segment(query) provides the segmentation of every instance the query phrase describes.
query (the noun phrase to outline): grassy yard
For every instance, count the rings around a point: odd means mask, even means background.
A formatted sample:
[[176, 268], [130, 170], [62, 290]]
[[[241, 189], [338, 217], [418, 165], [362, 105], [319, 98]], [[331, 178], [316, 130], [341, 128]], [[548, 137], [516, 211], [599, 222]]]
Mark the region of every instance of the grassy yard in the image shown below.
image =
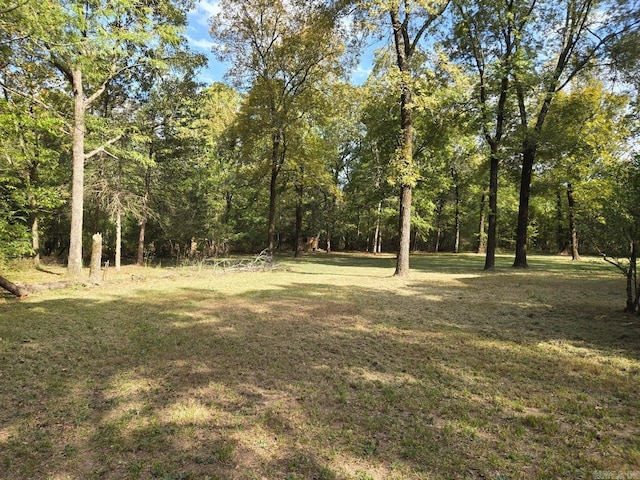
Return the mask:
[[[496, 273], [482, 273], [483, 258], [473, 255], [414, 256], [409, 279], [392, 278], [395, 262], [391, 256], [319, 255], [284, 260], [271, 272], [221, 274], [207, 269], [125, 268], [122, 273], [109, 272], [103, 286], [41, 292], [21, 300], [0, 296], [0, 479], [354, 479], [578, 479], [640, 478], [640, 317], [624, 314], [624, 278], [598, 259], [572, 263], [561, 257], [531, 257], [528, 272], [509, 269], [511, 257], [500, 257]], [[2, 272], [12, 280], [56, 281], [52, 273]]]

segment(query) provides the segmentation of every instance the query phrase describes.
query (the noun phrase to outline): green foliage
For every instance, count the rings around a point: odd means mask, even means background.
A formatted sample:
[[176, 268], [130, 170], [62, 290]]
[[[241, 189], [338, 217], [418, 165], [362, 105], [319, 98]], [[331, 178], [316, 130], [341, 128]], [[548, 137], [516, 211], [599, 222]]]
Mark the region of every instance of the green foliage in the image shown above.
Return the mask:
[[34, 222], [50, 220], [56, 209], [64, 204], [66, 195], [64, 187], [60, 185], [66, 178], [63, 172], [63, 156], [59, 151], [64, 147], [62, 129], [63, 125], [59, 118], [40, 106], [32, 104], [19, 95], [13, 95], [13, 89], [22, 86], [36, 89], [35, 83], [41, 80], [40, 72], [34, 69], [29, 77], [19, 79], [7, 78], [5, 82], [5, 96], [0, 101], [0, 148], [3, 153], [0, 157], [0, 193], [2, 209], [0, 216], [0, 258], [14, 257], [34, 253], [36, 246], [31, 240]]
[[[123, 0], [108, 2], [46, 1], [9, 4], [0, 17], [0, 55], [2, 95], [0, 102], [0, 225], [1, 257], [34, 254], [34, 224], [43, 238], [38, 249], [47, 254], [63, 252], [68, 241], [72, 102], [71, 75], [73, 68], [82, 70], [86, 105], [85, 238], [94, 229], [105, 232], [105, 250], [112, 254], [115, 216], [123, 215], [125, 256], [134, 256], [142, 224], [146, 229], [145, 248], [163, 257], [186, 253], [195, 241], [198, 255], [262, 250], [273, 207], [276, 240], [284, 250], [292, 248], [298, 234], [331, 237], [333, 248], [396, 250], [398, 242], [398, 196], [400, 185], [412, 185], [411, 248], [453, 250], [457, 231], [462, 249], [473, 249], [478, 238], [483, 194], [486, 202], [488, 161], [491, 149], [500, 163], [498, 206], [498, 249], [513, 249], [523, 134], [537, 142], [537, 162], [532, 185], [529, 245], [539, 251], [555, 251], [562, 242], [561, 224], [568, 222], [566, 187], [572, 184], [581, 247], [625, 256], [635, 220], [632, 154], [636, 93], [612, 92], [596, 66], [593, 39], [581, 38], [575, 47], [576, 57], [557, 78], [549, 53], [559, 47], [555, 29], [566, 2], [454, 1], [445, 23], [435, 22], [442, 1], [375, 2], [288, 2], [223, 0], [211, 24], [217, 54], [232, 65], [226, 76], [234, 84], [199, 85], [194, 79], [203, 61], [184, 46], [185, 13], [192, 2], [168, 0], [146, 3]], [[364, 86], [352, 86], [341, 78], [358, 45], [342, 34], [351, 29], [388, 40], [376, 53], [374, 69]], [[610, 25], [599, 25], [591, 10], [586, 22], [617, 39], [607, 50], [630, 79], [638, 58], [633, 27], [625, 37], [615, 34], [630, 6], [626, 3], [609, 10]], [[400, 66], [389, 22], [391, 13], [406, 20], [409, 58]], [[405, 88], [412, 93], [406, 107], [412, 119], [411, 143], [402, 143], [400, 92]], [[532, 114], [544, 104], [548, 87], [569, 81], [570, 89], [556, 92], [538, 132]], [[525, 106], [529, 128], [520, 120]]]
[[608, 178], [600, 180], [600, 184], [603, 188], [599, 189], [601, 194], [605, 195], [599, 209], [594, 228], [594, 241], [601, 252], [611, 256], [624, 257], [628, 256], [630, 242], [640, 242], [640, 158], [637, 154], [618, 163], [610, 172]]

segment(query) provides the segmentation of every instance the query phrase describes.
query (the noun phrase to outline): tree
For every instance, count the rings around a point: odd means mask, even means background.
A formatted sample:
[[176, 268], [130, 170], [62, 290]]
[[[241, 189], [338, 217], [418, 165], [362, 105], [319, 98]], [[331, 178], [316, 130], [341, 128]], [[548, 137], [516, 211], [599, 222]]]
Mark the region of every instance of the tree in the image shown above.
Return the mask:
[[[0, 146], [3, 154], [0, 158], [0, 189], [4, 211], [0, 217], [2, 245], [0, 256], [12, 256], [27, 253], [33, 256], [35, 265], [39, 265], [41, 249], [40, 223], [66, 200], [66, 189], [61, 186], [66, 179], [63, 174], [64, 146], [63, 121], [39, 103], [31, 101], [26, 97], [36, 95], [48, 71], [35, 64], [23, 75], [17, 76], [9, 69], [2, 72], [2, 97], [0, 101]], [[31, 237], [30, 247], [21, 241], [26, 239], [26, 229]]]
[[498, 227], [498, 181], [500, 164], [504, 159], [504, 139], [512, 128], [511, 76], [518, 63], [517, 41], [530, 27], [531, 14], [538, 1], [493, 0], [479, 1], [454, 0], [455, 10], [455, 28], [450, 50], [454, 58], [460, 60], [477, 75], [477, 84], [474, 90], [475, 104], [480, 122], [483, 137], [489, 148], [488, 230], [486, 242], [485, 270], [494, 270]]
[[604, 259], [618, 268], [626, 276], [626, 301], [625, 312], [631, 312], [640, 311], [640, 286], [637, 275], [637, 264], [640, 246], [640, 158], [637, 153], [628, 158], [620, 161], [612, 171], [611, 182], [612, 188], [603, 209], [605, 221], [600, 223], [604, 245], [599, 246]]
[[414, 128], [413, 122], [414, 96], [414, 72], [419, 63], [419, 44], [431, 30], [437, 20], [442, 17], [449, 4], [449, 0], [406, 0], [400, 1], [388, 0], [376, 2], [363, 2], [362, 7], [371, 25], [383, 24], [390, 30], [395, 51], [395, 63], [397, 70], [397, 86], [400, 100], [399, 139], [394, 158], [400, 190], [399, 215], [399, 244], [395, 272], [395, 276], [407, 276], [409, 272], [409, 261], [411, 238], [411, 214], [412, 192], [417, 180], [417, 170], [413, 156]]
[[334, 239], [341, 233], [346, 219], [345, 189], [349, 181], [347, 174], [351, 164], [356, 161], [357, 153], [361, 147], [364, 130], [361, 122], [362, 110], [365, 104], [366, 88], [352, 85], [346, 82], [338, 82], [330, 85], [325, 104], [329, 111], [322, 119], [321, 129], [327, 163], [326, 168], [331, 177], [330, 181], [322, 188], [323, 202], [321, 213], [322, 230], [326, 233], [326, 250], [328, 254], [335, 245]]
[[576, 79], [570, 91], [558, 93], [541, 134], [538, 156], [542, 167], [549, 169], [549, 174], [555, 181], [555, 188], [564, 190], [567, 201], [567, 218], [570, 250], [573, 260], [579, 260], [577, 220], [581, 206], [576, 202], [585, 195], [588, 181], [598, 175], [598, 172], [609, 168], [617, 162], [616, 157], [623, 148], [630, 134], [627, 120], [623, 116], [630, 99], [625, 95], [607, 92], [602, 82], [588, 77], [586, 80]]
[[[73, 280], [81, 275], [82, 259], [84, 172], [85, 161], [90, 159], [117, 141], [119, 137], [110, 138], [88, 153], [85, 148], [87, 112], [106, 90], [111, 81], [138, 68], [160, 62], [167, 54], [165, 47], [173, 47], [180, 43], [179, 31], [185, 26], [187, 4], [166, 0], [145, 4], [139, 3], [133, 4], [127, 0], [117, 0], [106, 3], [78, 0], [61, 0], [47, 3], [46, 14], [40, 15], [30, 1], [21, 7], [29, 13], [20, 33], [22, 48], [53, 67], [67, 86], [66, 92], [72, 100], [63, 113], [69, 113], [68, 131], [71, 135], [73, 164], [72, 168], [71, 223], [68, 268], [68, 274]], [[22, 63], [16, 67], [22, 69], [28, 68], [28, 64]], [[149, 45], [156, 47], [152, 50]]]
[[[196, 71], [205, 62], [203, 57], [184, 50], [167, 60], [167, 68], [155, 69], [144, 69], [137, 77], [138, 88], [122, 109], [128, 112], [130, 134], [127, 139], [129, 145], [121, 153], [135, 162], [130, 167], [134, 170], [125, 176], [134, 180], [130, 185], [129, 198], [136, 200], [131, 206], [130, 213], [134, 213], [138, 228], [136, 255], [136, 265], [143, 265], [145, 260], [147, 226], [152, 216], [158, 219], [161, 212], [153, 212], [152, 205], [156, 191], [173, 191], [176, 182], [166, 185], [155, 185], [161, 177], [160, 169], [168, 162], [187, 163], [188, 157], [201, 152], [206, 141], [212, 142], [208, 137], [210, 130], [201, 118], [209, 113], [204, 111], [210, 103], [206, 92], [199, 94], [201, 85], [195, 81]], [[182, 149], [183, 144], [190, 144], [187, 152]], [[216, 117], [217, 113], [213, 112], [212, 117]], [[179, 152], [179, 158], [173, 158]]]
[[[344, 50], [343, 44], [336, 32], [336, 12], [325, 7], [324, 2], [259, 0], [251, 3], [235, 0], [222, 0], [220, 13], [212, 19], [212, 36], [225, 47], [217, 52], [221, 59], [231, 61], [233, 66], [227, 74], [240, 87], [249, 88], [239, 121], [243, 122], [246, 140], [252, 137], [262, 149], [256, 152], [259, 161], [268, 164], [269, 190], [269, 205], [267, 223], [267, 249], [273, 252], [276, 227], [276, 212], [279, 178], [288, 156], [288, 143], [295, 134], [295, 125], [314, 106], [315, 98], [314, 91], [325, 78], [338, 70], [339, 62]], [[242, 147], [248, 147], [245, 140]]]
[[[527, 268], [527, 230], [529, 218], [529, 205], [531, 182], [542, 130], [552, 104], [558, 93], [582, 71], [604, 61], [605, 50], [624, 36], [634, 34], [640, 24], [637, 2], [623, 2], [616, 0], [597, 2], [590, 0], [564, 0], [557, 2], [539, 2], [535, 11], [536, 34], [518, 37], [517, 49], [523, 61], [521, 65], [512, 75], [518, 101], [520, 122], [522, 167], [521, 174], [518, 221], [516, 235], [516, 252], [513, 267]], [[542, 38], [538, 32], [548, 32]]]

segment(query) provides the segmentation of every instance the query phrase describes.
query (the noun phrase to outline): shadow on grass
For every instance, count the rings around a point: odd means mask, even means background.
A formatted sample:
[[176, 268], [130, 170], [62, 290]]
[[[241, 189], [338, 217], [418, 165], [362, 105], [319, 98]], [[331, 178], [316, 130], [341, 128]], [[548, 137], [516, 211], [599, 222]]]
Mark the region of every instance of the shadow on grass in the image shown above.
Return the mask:
[[[497, 254], [496, 259], [496, 273], [508, 273], [530, 271], [541, 271], [566, 275], [586, 273], [606, 273], [617, 272], [609, 265], [597, 257], [586, 257], [581, 261], [574, 262], [567, 256], [529, 255], [529, 268], [524, 270], [512, 268], [513, 254]], [[458, 254], [444, 253], [433, 254], [429, 253], [413, 253], [411, 257], [411, 270], [443, 273], [462, 274], [484, 272], [485, 256], [471, 253], [462, 253]], [[286, 257], [280, 259], [288, 264], [305, 263], [316, 265], [359, 268], [364, 267], [390, 269], [390, 276], [395, 269], [396, 265], [395, 255], [389, 254], [335, 253], [304, 254], [299, 260]]]
[[611, 314], [613, 280], [583, 280], [576, 286], [562, 277], [505, 275], [464, 278], [453, 284], [410, 283], [401, 293], [355, 286], [341, 287], [325, 283], [296, 283], [229, 296], [208, 289], [188, 288], [166, 294], [103, 302], [68, 297], [0, 306], [14, 316], [0, 321], [2, 374], [0, 426], [0, 468], [8, 478], [166, 478], [173, 479], [228, 478], [347, 479], [386, 478], [586, 478], [595, 470], [638, 469], [640, 462], [638, 399], [640, 328], [635, 318]]

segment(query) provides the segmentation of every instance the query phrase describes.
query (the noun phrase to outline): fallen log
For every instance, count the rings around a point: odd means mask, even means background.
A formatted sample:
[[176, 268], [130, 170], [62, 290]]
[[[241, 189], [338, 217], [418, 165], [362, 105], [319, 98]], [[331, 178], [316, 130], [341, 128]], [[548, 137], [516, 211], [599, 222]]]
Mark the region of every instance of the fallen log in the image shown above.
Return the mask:
[[[24, 286], [28, 292], [36, 292], [55, 289], [61, 289], [66, 288], [78, 283], [79, 282], [65, 281], [59, 281], [57, 282], [53, 282], [41, 284], [33, 284]], [[88, 285], [87, 283], [81, 282], [80, 284], [84, 285]]]
[[17, 285], [5, 278], [0, 275], [0, 287], [8, 291], [17, 297], [20, 298], [26, 297], [29, 293], [29, 290], [22, 286]]

